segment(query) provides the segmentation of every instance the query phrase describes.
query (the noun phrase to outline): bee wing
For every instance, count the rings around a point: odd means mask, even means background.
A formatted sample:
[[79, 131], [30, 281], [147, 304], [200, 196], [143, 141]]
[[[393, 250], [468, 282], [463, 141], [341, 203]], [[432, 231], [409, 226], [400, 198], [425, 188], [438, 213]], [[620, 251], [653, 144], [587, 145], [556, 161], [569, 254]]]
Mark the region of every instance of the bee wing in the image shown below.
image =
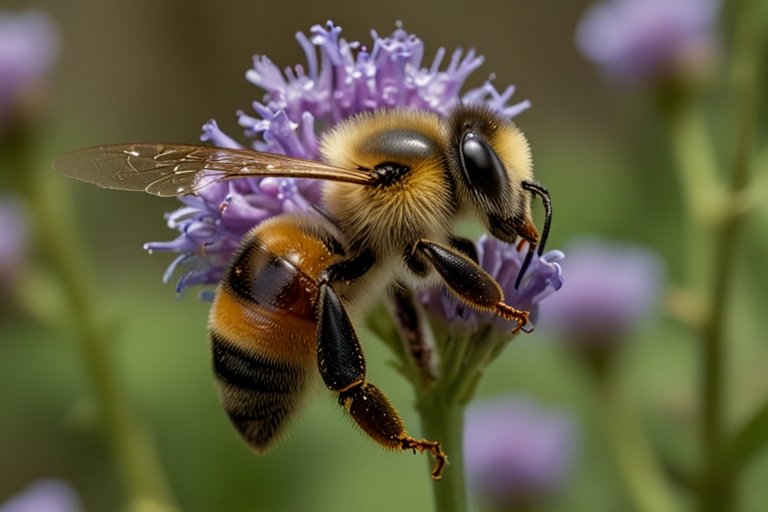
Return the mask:
[[319, 162], [304, 160], [287, 156], [242, 149], [228, 149], [202, 145], [139, 143], [98, 146], [79, 150], [66, 154], [55, 161], [53, 165], [54, 169], [63, 175], [106, 188], [145, 192], [163, 197], [169, 197], [190, 194], [213, 182], [244, 177], [268, 176], [319, 179], [366, 185], [374, 183], [375, 176], [371, 171], [336, 167]]

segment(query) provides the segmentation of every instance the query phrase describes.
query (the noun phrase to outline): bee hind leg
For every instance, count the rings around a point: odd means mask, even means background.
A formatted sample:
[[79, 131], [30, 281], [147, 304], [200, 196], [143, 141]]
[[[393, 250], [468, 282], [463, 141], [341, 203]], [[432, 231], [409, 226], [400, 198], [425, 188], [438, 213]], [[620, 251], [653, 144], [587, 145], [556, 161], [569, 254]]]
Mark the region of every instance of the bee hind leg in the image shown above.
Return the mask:
[[365, 360], [354, 329], [340, 300], [330, 284], [322, 281], [319, 286], [317, 346], [319, 371], [327, 387], [338, 394], [339, 402], [367, 435], [379, 444], [387, 448], [397, 450], [410, 450], [430, 453], [436, 458], [432, 474], [433, 478], [439, 479], [443, 468], [447, 461], [447, 457], [441, 448], [439, 442], [416, 439], [407, 435], [401, 418], [382, 391], [365, 380]]

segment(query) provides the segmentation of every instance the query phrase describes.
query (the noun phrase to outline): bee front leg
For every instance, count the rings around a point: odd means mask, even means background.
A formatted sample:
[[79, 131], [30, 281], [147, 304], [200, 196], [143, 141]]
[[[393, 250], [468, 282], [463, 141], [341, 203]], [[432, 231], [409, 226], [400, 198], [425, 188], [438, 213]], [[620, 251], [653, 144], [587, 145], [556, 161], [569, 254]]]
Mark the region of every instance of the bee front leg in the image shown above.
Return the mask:
[[365, 380], [365, 360], [354, 329], [342, 304], [331, 284], [322, 280], [319, 284], [317, 346], [318, 364], [320, 373], [327, 387], [338, 394], [339, 402], [368, 436], [387, 449], [428, 451], [436, 458], [432, 476], [438, 480], [447, 459], [438, 442], [416, 439], [407, 435], [402, 420], [383, 392]]
[[528, 324], [529, 312], [517, 309], [506, 304], [503, 292], [496, 280], [466, 254], [457, 250], [429, 240], [421, 239], [412, 246], [411, 253], [423, 255], [432, 265], [455, 295], [463, 301], [480, 310], [492, 312], [507, 320], [514, 321], [518, 323], [512, 333], [516, 333]]

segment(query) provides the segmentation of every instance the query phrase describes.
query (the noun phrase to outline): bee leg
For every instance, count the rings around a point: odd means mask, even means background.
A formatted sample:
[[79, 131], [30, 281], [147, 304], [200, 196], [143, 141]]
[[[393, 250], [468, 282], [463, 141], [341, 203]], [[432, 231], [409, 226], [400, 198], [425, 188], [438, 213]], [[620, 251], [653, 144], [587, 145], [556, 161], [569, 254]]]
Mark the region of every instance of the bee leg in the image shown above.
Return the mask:
[[390, 449], [428, 451], [435, 457], [435, 464], [432, 475], [434, 479], [439, 479], [447, 458], [437, 441], [418, 440], [407, 435], [401, 418], [384, 394], [375, 386], [365, 381], [365, 362], [359, 342], [346, 312], [331, 284], [321, 281], [319, 285], [317, 350], [319, 371], [327, 387], [338, 394], [339, 402], [368, 436], [381, 445]]
[[459, 237], [451, 237], [449, 242], [451, 247], [462, 253], [467, 256], [475, 263], [479, 263], [479, 258], [475, 244], [470, 240], [465, 238]]
[[405, 346], [416, 365], [418, 369], [423, 383], [427, 386], [436, 379], [436, 374], [434, 357], [434, 341], [430, 335], [431, 331], [425, 327], [425, 318], [416, 304], [413, 292], [405, 285], [397, 282], [390, 292], [393, 313], [401, 338], [405, 342]]
[[424, 239], [415, 243], [412, 249], [412, 253], [420, 253], [426, 257], [448, 286], [460, 299], [481, 310], [495, 313], [503, 318], [518, 323], [512, 333], [516, 333], [528, 324], [529, 312], [517, 309], [504, 303], [504, 295], [500, 286], [494, 278], [468, 256], [452, 248]]

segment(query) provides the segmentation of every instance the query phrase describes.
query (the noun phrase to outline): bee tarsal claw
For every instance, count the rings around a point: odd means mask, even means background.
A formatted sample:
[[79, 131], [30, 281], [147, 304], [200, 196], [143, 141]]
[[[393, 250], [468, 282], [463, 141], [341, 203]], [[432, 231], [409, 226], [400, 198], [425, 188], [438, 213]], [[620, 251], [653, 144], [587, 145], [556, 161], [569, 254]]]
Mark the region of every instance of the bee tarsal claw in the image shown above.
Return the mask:
[[529, 311], [520, 310], [503, 303], [498, 303], [496, 307], [497, 314], [506, 320], [516, 322], [516, 327], [512, 330], [512, 334], [516, 334], [522, 330], [523, 332], [528, 333], [533, 332], [533, 326], [529, 329], [525, 329], [529, 324]]
[[424, 440], [417, 440], [411, 437], [406, 436], [401, 439], [401, 446], [403, 450], [411, 449], [415, 452], [418, 451], [419, 453], [428, 452], [435, 458], [435, 463], [431, 474], [433, 479], [437, 480], [441, 479], [443, 469], [448, 463], [448, 458], [445, 452], [443, 451], [439, 442]]

